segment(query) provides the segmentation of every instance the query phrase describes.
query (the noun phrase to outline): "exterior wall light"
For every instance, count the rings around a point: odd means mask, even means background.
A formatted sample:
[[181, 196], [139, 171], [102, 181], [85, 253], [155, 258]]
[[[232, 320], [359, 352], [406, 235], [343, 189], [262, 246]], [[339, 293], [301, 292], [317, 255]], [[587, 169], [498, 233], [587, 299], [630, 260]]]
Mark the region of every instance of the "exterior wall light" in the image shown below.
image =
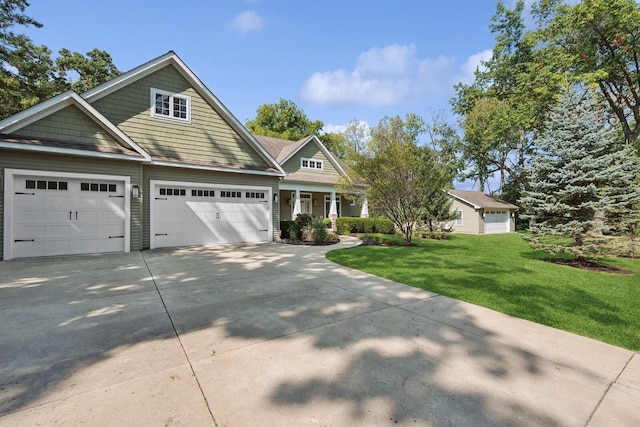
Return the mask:
[[133, 184], [131, 188], [131, 194], [132, 198], [136, 198], [136, 199], [140, 197], [140, 189], [138, 185], [137, 184]]

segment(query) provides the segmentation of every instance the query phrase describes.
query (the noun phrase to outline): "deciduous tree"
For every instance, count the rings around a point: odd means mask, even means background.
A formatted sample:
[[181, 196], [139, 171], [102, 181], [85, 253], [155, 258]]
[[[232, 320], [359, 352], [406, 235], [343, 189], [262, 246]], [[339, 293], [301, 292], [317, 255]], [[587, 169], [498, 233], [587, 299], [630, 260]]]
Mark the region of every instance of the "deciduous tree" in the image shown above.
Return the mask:
[[312, 135], [316, 135], [320, 136], [322, 128], [324, 124], [320, 121], [311, 121], [306, 115], [303, 110], [296, 105], [293, 101], [280, 99], [279, 102], [271, 104], [264, 104], [258, 107], [256, 117], [252, 120], [247, 120], [245, 125], [249, 131], [255, 134], [274, 137], [291, 140], [298, 140], [304, 137]]
[[391, 219], [402, 232], [406, 241], [409, 243], [416, 223], [434, 215], [428, 210], [435, 207], [445, 185], [450, 184], [450, 178], [447, 184], [443, 183], [442, 177], [447, 176], [446, 169], [439, 163], [437, 154], [432, 148], [418, 144], [420, 135], [426, 130], [423, 118], [410, 113], [403, 119], [399, 117], [385, 118], [371, 130], [371, 152], [357, 153], [352, 162], [352, 172], [357, 183], [366, 183], [367, 187], [366, 192], [371, 209]]

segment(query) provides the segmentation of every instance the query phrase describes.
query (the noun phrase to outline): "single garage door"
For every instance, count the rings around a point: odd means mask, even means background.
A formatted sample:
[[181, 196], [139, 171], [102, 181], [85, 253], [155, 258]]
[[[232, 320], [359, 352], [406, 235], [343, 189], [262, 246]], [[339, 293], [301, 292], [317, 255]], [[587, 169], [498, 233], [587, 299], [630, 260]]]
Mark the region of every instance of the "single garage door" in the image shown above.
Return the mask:
[[46, 175], [13, 175], [13, 185], [10, 245], [13, 258], [126, 251], [125, 220], [126, 222], [125, 195], [126, 182], [121, 180], [110, 180], [85, 177]]
[[489, 212], [485, 211], [485, 234], [506, 233], [510, 231], [509, 212]]
[[242, 242], [258, 242], [271, 240], [271, 230], [270, 193], [268, 188], [255, 188], [239, 186], [221, 186], [193, 183], [163, 182], [151, 181], [153, 197], [151, 209], [151, 248]]

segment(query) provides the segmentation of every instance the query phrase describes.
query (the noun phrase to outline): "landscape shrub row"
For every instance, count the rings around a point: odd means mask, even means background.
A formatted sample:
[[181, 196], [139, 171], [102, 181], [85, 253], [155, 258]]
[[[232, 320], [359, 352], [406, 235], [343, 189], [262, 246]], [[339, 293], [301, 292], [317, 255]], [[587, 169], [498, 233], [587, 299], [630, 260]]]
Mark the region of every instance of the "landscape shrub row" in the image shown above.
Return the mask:
[[338, 234], [361, 233], [371, 233], [394, 234], [395, 230], [393, 221], [383, 218], [369, 218], [347, 217], [341, 217], [336, 219], [336, 226]]

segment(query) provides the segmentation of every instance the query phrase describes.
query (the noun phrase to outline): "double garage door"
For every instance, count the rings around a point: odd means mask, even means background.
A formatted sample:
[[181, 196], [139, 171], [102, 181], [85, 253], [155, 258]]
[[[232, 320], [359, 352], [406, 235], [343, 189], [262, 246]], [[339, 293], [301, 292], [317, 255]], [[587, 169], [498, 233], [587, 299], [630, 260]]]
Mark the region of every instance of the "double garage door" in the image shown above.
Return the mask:
[[[5, 176], [4, 259], [31, 257], [114, 252], [128, 252], [130, 248], [130, 178], [126, 176], [98, 175], [6, 169]], [[238, 242], [251, 242], [270, 241], [272, 237], [271, 214], [271, 188], [167, 181], [150, 181], [150, 223], [150, 248]]]
[[4, 239], [4, 257], [8, 259], [13, 258], [129, 251], [128, 202], [125, 190], [128, 185], [128, 178], [95, 175], [58, 174], [30, 171], [22, 171], [7, 175], [7, 182]]
[[151, 227], [150, 248], [241, 242], [258, 242], [271, 240], [272, 229], [271, 224], [270, 200], [271, 194], [268, 187], [255, 187], [162, 181], [151, 181]]
[[509, 212], [495, 211], [485, 211], [485, 234], [507, 233], [510, 232], [510, 223]]

